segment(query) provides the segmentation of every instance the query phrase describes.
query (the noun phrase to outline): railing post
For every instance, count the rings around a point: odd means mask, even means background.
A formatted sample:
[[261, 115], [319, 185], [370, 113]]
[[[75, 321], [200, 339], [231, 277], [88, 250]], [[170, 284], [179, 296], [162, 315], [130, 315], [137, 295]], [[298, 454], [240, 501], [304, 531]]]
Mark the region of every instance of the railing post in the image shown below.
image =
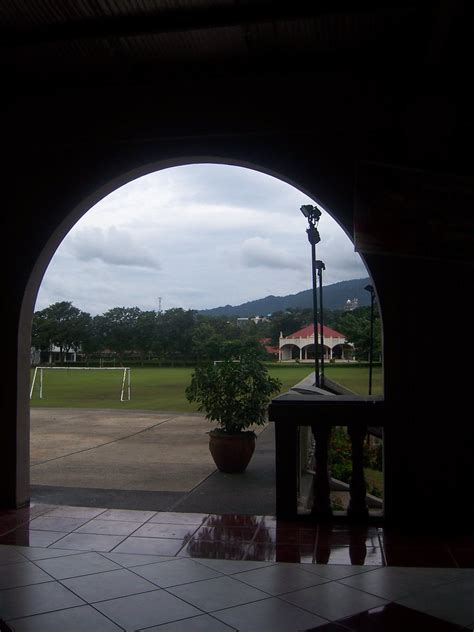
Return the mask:
[[349, 556], [352, 565], [364, 565], [367, 554], [367, 547], [368, 529], [366, 525], [365, 526], [361, 526], [351, 530], [349, 544]]
[[314, 487], [314, 495], [312, 511], [312, 515], [318, 519], [323, 520], [328, 520], [332, 518], [332, 513], [330, 501], [330, 484], [328, 468], [328, 456], [329, 442], [332, 428], [330, 424], [320, 422], [311, 426], [315, 441], [315, 464]]
[[366, 500], [366, 485], [363, 467], [363, 452], [364, 440], [367, 433], [367, 425], [362, 424], [348, 426], [348, 432], [352, 446], [352, 473], [350, 487], [350, 502], [348, 508], [348, 516], [356, 520], [366, 519], [368, 516], [368, 510]]
[[299, 447], [297, 444], [297, 426], [289, 423], [280, 423], [275, 423], [275, 443], [276, 487], [276, 510], [278, 518], [289, 520], [295, 520], [297, 516], [297, 451]]
[[314, 470], [311, 481], [304, 476], [304, 483], [301, 488], [304, 504], [301, 508], [301, 517], [308, 518], [307, 510], [311, 507], [311, 520], [330, 523], [333, 521], [330, 499], [329, 445], [332, 427], [343, 426], [347, 427], [352, 446], [352, 474], [350, 486], [350, 499], [347, 519], [366, 523], [369, 517], [366, 495], [366, 486], [364, 474], [364, 441], [369, 427], [384, 427], [384, 418], [387, 412], [383, 399], [376, 397], [368, 398], [348, 393], [339, 395], [307, 392], [296, 390], [283, 394], [273, 400], [269, 408], [269, 420], [275, 423], [276, 451], [276, 474], [277, 518], [281, 520], [292, 520], [298, 517], [297, 485], [298, 471], [298, 457], [297, 426], [310, 427], [314, 438], [314, 466], [308, 464], [308, 470]]

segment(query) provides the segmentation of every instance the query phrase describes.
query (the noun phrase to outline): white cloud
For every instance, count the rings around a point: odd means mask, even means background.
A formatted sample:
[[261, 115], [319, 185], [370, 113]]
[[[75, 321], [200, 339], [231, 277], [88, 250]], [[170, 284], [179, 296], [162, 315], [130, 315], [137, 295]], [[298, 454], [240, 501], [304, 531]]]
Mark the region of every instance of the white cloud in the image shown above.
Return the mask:
[[253, 237], [244, 241], [242, 245], [241, 254], [244, 265], [251, 267], [264, 267], [274, 269], [282, 269], [299, 270], [304, 269], [304, 264], [299, 259], [299, 254], [292, 255], [284, 250], [275, 248], [270, 239], [259, 237]]
[[70, 252], [82, 261], [97, 260], [115, 266], [122, 266], [160, 269], [161, 265], [152, 250], [149, 244], [139, 242], [132, 232], [112, 226], [105, 229], [88, 227], [77, 230], [69, 235], [68, 244]]

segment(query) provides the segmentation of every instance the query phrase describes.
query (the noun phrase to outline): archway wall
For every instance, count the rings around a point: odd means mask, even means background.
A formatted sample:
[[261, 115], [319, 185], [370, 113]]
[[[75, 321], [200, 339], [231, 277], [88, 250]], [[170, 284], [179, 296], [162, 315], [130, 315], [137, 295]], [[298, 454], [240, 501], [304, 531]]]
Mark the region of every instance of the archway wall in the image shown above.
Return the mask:
[[300, 350], [297, 346], [292, 344], [284, 345], [280, 348], [280, 353], [281, 357], [280, 358], [281, 361], [287, 361], [295, 359], [299, 359], [300, 355]]
[[[436, 148], [436, 137], [423, 136], [424, 146], [417, 147], [411, 131], [417, 127], [411, 121], [405, 134], [402, 119], [394, 119], [382, 89], [349, 77], [322, 78], [318, 84], [324, 99], [300, 99], [301, 89], [314, 82], [314, 77], [299, 76], [248, 80], [242, 85], [234, 78], [228, 85], [187, 81], [151, 90], [98, 87], [94, 94], [69, 89], [52, 95], [33, 92], [10, 104], [4, 151], [9, 159], [4, 166], [3, 231], [16, 265], [8, 266], [4, 276], [4, 314], [3, 395], [0, 401], [3, 474], [0, 480], [1, 505], [13, 508], [28, 500], [28, 421], [29, 334], [33, 305], [45, 263], [40, 257], [57, 245], [74, 220], [73, 209], [78, 217], [101, 197], [131, 177], [150, 171], [150, 165], [170, 166], [199, 157], [257, 167], [273, 175], [280, 176], [323, 204], [348, 232], [352, 232], [355, 169], [360, 159], [411, 164], [430, 153], [430, 168], [444, 168], [451, 153], [444, 139]], [[448, 388], [440, 390], [440, 381], [447, 378], [433, 341], [439, 337], [438, 319], [426, 319], [426, 309], [443, 286], [446, 300], [455, 300], [456, 290], [450, 279], [457, 278], [456, 288], [470, 285], [472, 270], [469, 264], [423, 260], [391, 254], [366, 256], [381, 310], [384, 330], [385, 397], [389, 410], [386, 429], [385, 492], [387, 517], [394, 522], [439, 515], [440, 497], [467, 516], [472, 511], [471, 492], [474, 481], [471, 457], [467, 449], [474, 439], [472, 425], [466, 423], [462, 409], [470, 406], [469, 390], [459, 375], [455, 402]], [[425, 358], [423, 369], [407, 361], [399, 337], [401, 318], [425, 331], [419, 357]], [[440, 415], [457, 421], [456, 433], [447, 432], [443, 423], [433, 423]], [[197, 86], [201, 98], [190, 104], [189, 96]], [[436, 94], [429, 107], [436, 111]]]
[[[106, 143], [97, 146], [78, 142], [67, 147], [51, 144], [31, 147], [27, 162], [23, 162], [21, 173], [12, 169], [8, 179], [16, 185], [7, 192], [5, 206], [17, 210], [9, 217], [8, 230], [11, 247], [22, 255], [16, 260], [14, 277], [7, 279], [5, 298], [9, 308], [7, 330], [12, 333], [5, 348], [6, 371], [3, 382], [5, 392], [16, 396], [3, 398], [1, 403], [2, 417], [10, 421], [1, 431], [8, 461], [7, 473], [1, 482], [2, 490], [2, 503], [9, 507], [27, 503], [29, 496], [29, 434], [29, 368], [31, 319], [38, 289], [43, 275], [52, 255], [73, 224], [100, 199], [131, 179], [160, 168], [196, 162], [219, 162], [257, 168], [271, 175], [279, 176], [314, 197], [310, 165], [305, 160], [297, 159], [292, 169], [288, 169], [288, 139], [269, 137], [264, 134], [250, 138], [236, 136], [214, 139], [158, 140], [152, 143], [130, 142], [122, 144]], [[301, 145], [295, 138], [293, 152]], [[202, 154], [203, 146], [208, 151], [207, 155]], [[11, 166], [20, 164], [12, 160]], [[323, 196], [316, 196], [324, 203]]]

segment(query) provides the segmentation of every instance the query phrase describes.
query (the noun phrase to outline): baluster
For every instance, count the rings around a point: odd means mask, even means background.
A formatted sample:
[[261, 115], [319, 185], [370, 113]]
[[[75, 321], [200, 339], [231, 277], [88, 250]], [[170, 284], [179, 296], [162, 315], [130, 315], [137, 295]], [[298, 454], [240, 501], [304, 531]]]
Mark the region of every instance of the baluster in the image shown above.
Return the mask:
[[291, 424], [277, 423], [275, 426], [275, 444], [276, 488], [276, 510], [278, 518], [288, 520], [294, 520], [297, 515], [297, 449], [298, 451], [296, 426]]
[[329, 442], [331, 434], [331, 425], [323, 423], [311, 424], [312, 431], [315, 439], [315, 464], [314, 487], [314, 497], [312, 511], [312, 515], [319, 519], [326, 520], [332, 518], [332, 512], [330, 502], [330, 486], [328, 468], [328, 454]]
[[348, 433], [351, 440], [352, 448], [352, 473], [350, 487], [350, 501], [348, 509], [348, 516], [356, 520], [368, 518], [368, 510], [366, 502], [366, 485], [363, 467], [363, 452], [364, 440], [367, 433], [367, 425], [352, 425], [348, 427]]
[[350, 532], [349, 547], [349, 552], [350, 560], [352, 565], [364, 565], [367, 554], [367, 546], [366, 544], [368, 536], [368, 527], [357, 526], [359, 527], [352, 527]]
[[317, 564], [328, 564], [330, 559], [332, 542], [333, 526], [330, 522], [327, 524], [318, 526], [315, 554], [315, 560]]

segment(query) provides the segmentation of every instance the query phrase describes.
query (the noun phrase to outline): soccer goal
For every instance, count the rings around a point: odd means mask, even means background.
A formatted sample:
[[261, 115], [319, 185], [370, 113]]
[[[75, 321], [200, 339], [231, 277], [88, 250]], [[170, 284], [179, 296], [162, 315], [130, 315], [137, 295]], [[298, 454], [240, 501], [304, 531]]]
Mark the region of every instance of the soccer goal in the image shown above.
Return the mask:
[[120, 393], [120, 401], [130, 401], [131, 397], [131, 373], [129, 367], [53, 367], [36, 367], [34, 373], [30, 390], [30, 398], [32, 400], [36, 384], [38, 386], [39, 398], [43, 400], [44, 388], [44, 371], [91, 371], [100, 372], [121, 371], [122, 373]]

